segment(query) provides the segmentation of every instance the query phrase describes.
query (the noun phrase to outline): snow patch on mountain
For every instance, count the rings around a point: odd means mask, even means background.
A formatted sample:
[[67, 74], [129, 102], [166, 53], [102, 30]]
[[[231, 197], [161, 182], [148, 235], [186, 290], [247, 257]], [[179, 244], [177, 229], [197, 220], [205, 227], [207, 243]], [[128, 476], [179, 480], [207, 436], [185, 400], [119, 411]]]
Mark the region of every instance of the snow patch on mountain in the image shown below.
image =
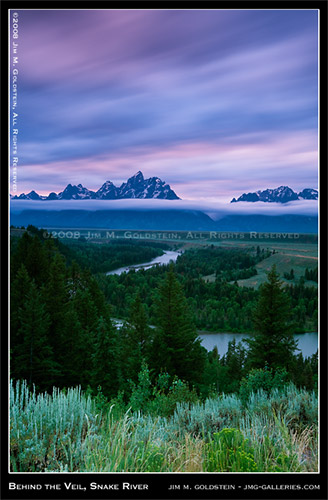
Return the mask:
[[178, 200], [180, 199], [167, 183], [156, 177], [145, 179], [141, 171], [138, 171], [135, 175], [131, 177], [124, 183], [120, 187], [116, 187], [111, 181], [107, 181], [95, 192], [87, 189], [82, 184], [74, 185], [68, 184], [64, 190], [58, 194], [52, 192], [47, 196], [40, 196], [34, 190], [26, 195], [23, 193], [18, 196], [13, 196], [12, 199], [27, 200], [84, 200], [88, 199], [103, 200], [134, 199], [148, 199], [155, 198], [159, 199]]
[[311, 200], [318, 200], [318, 190], [306, 188], [298, 194], [291, 189], [287, 186], [281, 186], [274, 189], [267, 189], [263, 191], [260, 190], [252, 193], [245, 193], [241, 195], [238, 199], [234, 198], [231, 201], [231, 203], [242, 202], [257, 202], [259, 201], [264, 202], [287, 203], [293, 201], [302, 199]]

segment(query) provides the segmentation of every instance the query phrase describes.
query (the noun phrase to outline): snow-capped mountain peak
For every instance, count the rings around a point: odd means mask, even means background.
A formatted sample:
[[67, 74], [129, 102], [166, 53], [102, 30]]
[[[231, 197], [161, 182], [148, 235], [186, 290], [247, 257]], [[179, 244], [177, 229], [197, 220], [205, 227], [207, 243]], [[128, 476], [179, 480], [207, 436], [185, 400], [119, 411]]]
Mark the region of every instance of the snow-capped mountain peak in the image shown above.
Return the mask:
[[108, 180], [101, 187], [96, 193], [96, 198], [99, 199], [117, 199], [118, 195], [118, 189], [112, 182]]
[[307, 189], [303, 189], [298, 195], [299, 198], [304, 199], [312, 199], [317, 200], [318, 198], [318, 192], [316, 189], [306, 188]]
[[318, 191], [310, 189], [304, 189], [299, 195], [287, 186], [279, 186], [278, 188], [272, 189], [267, 189], [263, 191], [259, 190], [255, 192], [251, 193], [245, 193], [241, 195], [238, 199], [233, 198], [230, 203], [233, 203], [241, 201], [254, 202], [260, 201], [265, 202], [269, 202], [288, 203], [286, 202], [302, 199], [318, 199]]
[[78, 184], [77, 186], [69, 184], [68, 184], [64, 191], [60, 193], [57, 195], [57, 199], [63, 199], [67, 200], [72, 199], [94, 199], [95, 195], [95, 193], [82, 186], [82, 184]]
[[89, 190], [81, 184], [76, 185], [68, 184], [64, 190], [58, 194], [52, 192], [46, 197], [40, 197], [34, 190], [26, 196], [23, 192], [20, 196], [15, 196], [11, 199], [29, 199], [34, 200], [38, 199], [57, 200], [86, 199], [110, 199], [151, 198], [168, 199], [173, 200], [179, 198], [167, 183], [156, 177], [145, 179], [141, 171], [138, 171], [135, 175], [131, 177], [118, 188], [109, 180], [102, 185], [97, 192]]

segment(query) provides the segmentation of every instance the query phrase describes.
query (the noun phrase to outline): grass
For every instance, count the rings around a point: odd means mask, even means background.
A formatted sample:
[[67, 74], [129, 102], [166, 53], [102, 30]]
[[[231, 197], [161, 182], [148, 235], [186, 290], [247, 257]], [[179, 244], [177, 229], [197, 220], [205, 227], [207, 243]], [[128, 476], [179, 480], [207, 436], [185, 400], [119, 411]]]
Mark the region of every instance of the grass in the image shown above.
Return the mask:
[[[295, 284], [305, 272], [305, 268], [312, 269], [318, 267], [318, 262], [317, 245], [300, 245], [298, 246], [285, 244], [284, 246], [280, 244], [281, 245], [270, 245], [270, 250], [275, 249], [277, 253], [273, 254], [269, 257], [260, 262], [255, 266], [258, 274], [250, 278], [238, 281], [238, 285], [248, 287], [257, 288], [262, 284], [267, 281], [267, 273], [272, 267], [275, 264], [280, 275], [280, 278], [283, 283], [290, 284]], [[289, 273], [293, 268], [296, 280], [290, 281], [286, 280], [283, 276], [285, 272]], [[305, 286], [311, 286], [318, 287], [317, 283], [312, 281], [305, 281]]]
[[[247, 279], [238, 280], [238, 285], [258, 289], [260, 285], [267, 281], [267, 273], [275, 263], [282, 282], [288, 284], [295, 284], [304, 273], [306, 268], [313, 269], [318, 266], [318, 247], [317, 243], [309, 243], [290, 241], [282, 241], [275, 242], [274, 240], [268, 241], [255, 240], [247, 241], [227, 240], [219, 242], [213, 242], [214, 245], [227, 248], [232, 247], [254, 248], [258, 245], [262, 248], [277, 252], [260, 262], [255, 266], [258, 274]], [[289, 273], [294, 268], [295, 281], [288, 281], [283, 276], [285, 272]], [[205, 281], [211, 283], [216, 281], [215, 273], [202, 277]], [[317, 287], [318, 283], [311, 281], [305, 281], [305, 286], [312, 286]]]
[[317, 417], [318, 407], [316, 395], [290, 385], [281, 390], [275, 390], [269, 395], [261, 391], [252, 394], [244, 405], [236, 394], [220, 396], [196, 403], [178, 403], [173, 415], [168, 418], [129, 410], [120, 415], [113, 405], [102, 414], [96, 413], [96, 407], [91, 399], [86, 397], [78, 388], [61, 391], [54, 389], [53, 394], [36, 394], [34, 390], [29, 390], [25, 382], [11, 383], [10, 400], [10, 417], [11, 471], [63, 472], [178, 472], [317, 472]]

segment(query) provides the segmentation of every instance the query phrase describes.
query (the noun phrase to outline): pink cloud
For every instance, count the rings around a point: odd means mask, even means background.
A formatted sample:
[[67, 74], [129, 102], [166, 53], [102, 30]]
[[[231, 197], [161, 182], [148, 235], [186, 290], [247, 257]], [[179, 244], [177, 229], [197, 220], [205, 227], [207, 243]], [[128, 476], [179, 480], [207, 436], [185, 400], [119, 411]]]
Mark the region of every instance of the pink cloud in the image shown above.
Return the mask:
[[[41, 194], [62, 190], [67, 183], [81, 183], [90, 189], [96, 190], [108, 179], [118, 185], [140, 169], [146, 177], [157, 176], [169, 183], [179, 196], [190, 199], [234, 196], [240, 192], [276, 187], [283, 184], [297, 190], [306, 187], [317, 187], [318, 159], [316, 134], [309, 130], [297, 133], [274, 134], [270, 138], [264, 135], [257, 139], [246, 135], [246, 143], [243, 135], [233, 140], [216, 144], [203, 142], [177, 144], [164, 149], [160, 147], [144, 147], [127, 149], [121, 152], [67, 161], [60, 161], [38, 165], [33, 163], [22, 166], [18, 169], [19, 192], [34, 189]], [[58, 179], [65, 179], [65, 185], [58, 183]], [[311, 185], [306, 184], [312, 179]]]

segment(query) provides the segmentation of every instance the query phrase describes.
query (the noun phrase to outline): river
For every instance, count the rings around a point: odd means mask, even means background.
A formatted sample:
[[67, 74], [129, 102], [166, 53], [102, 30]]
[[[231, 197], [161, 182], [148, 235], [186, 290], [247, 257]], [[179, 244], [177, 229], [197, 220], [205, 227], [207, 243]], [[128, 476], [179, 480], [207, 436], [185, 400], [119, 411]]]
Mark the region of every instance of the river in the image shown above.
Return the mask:
[[137, 270], [142, 269], [146, 270], [156, 265], [168, 264], [171, 261], [176, 262], [177, 258], [183, 252], [171, 251], [164, 251], [164, 254], [155, 258], [147, 263], [131, 265], [129, 266], [120, 268], [106, 273], [108, 275], [119, 275], [125, 272], [128, 272], [133, 269]]
[[[202, 344], [206, 349], [207, 351], [211, 351], [216, 345], [218, 349], [218, 353], [222, 356], [228, 351], [228, 343], [235, 338], [237, 343], [242, 341], [242, 339], [249, 338], [250, 334], [240, 333], [205, 333], [202, 331], [198, 330], [198, 334]], [[295, 351], [296, 355], [301, 352], [305, 358], [310, 356], [316, 352], [318, 348], [318, 333], [314, 332], [299, 334], [295, 334], [294, 337], [298, 342], [298, 347], [301, 351]], [[124, 320], [112, 318], [114, 325], [119, 329], [123, 326]], [[155, 325], [149, 325], [150, 328], [155, 328]]]
[[[227, 352], [229, 340], [231, 341], [235, 338], [237, 343], [243, 339], [251, 336], [249, 334], [237, 333], [213, 333], [198, 331], [199, 337], [201, 338], [202, 344], [209, 352], [217, 345], [219, 355], [221, 356]], [[156, 265], [168, 264], [171, 260], [175, 262], [177, 258], [183, 252], [171, 251], [164, 251], [164, 254], [151, 260], [150, 262], [123, 267], [106, 273], [108, 275], [119, 275], [132, 269], [148, 269]], [[304, 357], [309, 357], [317, 351], [318, 347], [318, 333], [312, 332], [311, 333], [297, 334], [293, 335], [298, 342], [298, 346]], [[122, 320], [115, 319], [114, 322], [119, 329], [123, 324]], [[150, 328], [154, 328], [152, 324]], [[296, 351], [298, 354], [300, 351]]]
[[[211, 351], [216, 345], [218, 349], [218, 352], [221, 356], [227, 352], [228, 346], [229, 341], [231, 341], [235, 338], [237, 343], [243, 339], [251, 337], [249, 334], [237, 333], [206, 333], [198, 331], [199, 336], [202, 341], [202, 345], [208, 350], [206, 351]], [[304, 357], [309, 357], [317, 351], [318, 347], [318, 333], [314, 332], [310, 332], [312, 333], [296, 334], [295, 333], [294, 337], [298, 342], [298, 346], [301, 351]], [[296, 354], [300, 352], [300, 351], [296, 351]]]

